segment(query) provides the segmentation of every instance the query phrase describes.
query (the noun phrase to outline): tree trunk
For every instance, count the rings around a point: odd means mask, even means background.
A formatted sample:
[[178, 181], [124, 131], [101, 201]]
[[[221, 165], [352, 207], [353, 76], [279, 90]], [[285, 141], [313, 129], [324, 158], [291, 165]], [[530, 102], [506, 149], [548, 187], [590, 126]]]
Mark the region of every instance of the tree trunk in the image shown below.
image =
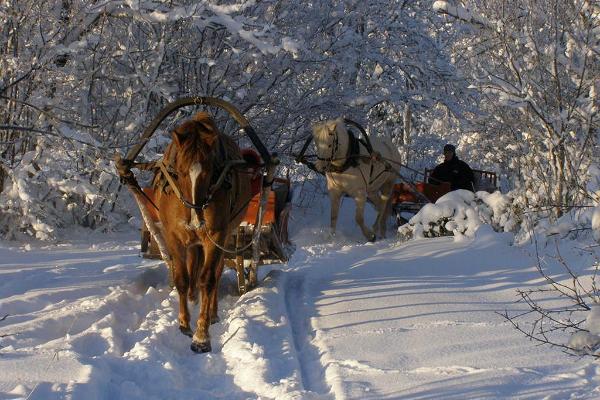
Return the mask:
[[412, 113], [409, 103], [405, 107], [403, 115], [403, 122], [404, 128], [402, 138], [402, 142], [403, 148], [401, 151], [402, 160], [405, 164], [409, 164], [410, 158], [411, 131], [412, 127], [411, 121], [412, 119]]

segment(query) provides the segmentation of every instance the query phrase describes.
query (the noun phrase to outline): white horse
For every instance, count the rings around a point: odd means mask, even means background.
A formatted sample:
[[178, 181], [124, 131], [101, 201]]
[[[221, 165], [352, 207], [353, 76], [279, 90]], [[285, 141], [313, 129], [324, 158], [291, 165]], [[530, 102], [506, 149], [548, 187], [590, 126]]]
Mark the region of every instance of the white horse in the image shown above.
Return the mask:
[[[341, 197], [346, 194], [354, 199], [356, 203], [355, 219], [368, 241], [375, 241], [376, 233], [385, 238], [386, 225], [393, 187], [396, 175], [390, 168], [395, 162], [400, 163], [400, 155], [389, 139], [370, 137], [370, 141], [374, 152], [370, 154], [364, 143], [352, 145], [352, 136], [348, 131], [342, 117], [338, 119], [317, 123], [312, 126], [312, 133], [317, 151], [317, 160], [314, 165], [318, 171], [326, 174], [327, 185], [331, 203], [331, 234], [335, 235], [337, 221]], [[377, 218], [371, 230], [364, 223], [364, 207], [368, 198], [377, 210]]]

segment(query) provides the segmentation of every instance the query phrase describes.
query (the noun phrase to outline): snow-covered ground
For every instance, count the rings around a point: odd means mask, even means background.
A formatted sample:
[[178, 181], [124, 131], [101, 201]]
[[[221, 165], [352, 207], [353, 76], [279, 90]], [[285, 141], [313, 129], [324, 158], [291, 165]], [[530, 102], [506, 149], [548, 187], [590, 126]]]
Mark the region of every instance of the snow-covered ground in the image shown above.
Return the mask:
[[514, 330], [497, 312], [517, 309], [515, 290], [542, 283], [526, 248], [511, 246], [509, 234], [496, 234], [482, 227], [473, 239], [449, 237], [398, 242], [395, 237], [372, 244], [360, 244], [361, 235], [351, 222], [352, 203], [344, 201], [338, 237], [330, 241], [324, 228], [328, 210], [315, 208], [304, 215], [297, 213], [291, 229], [297, 249], [287, 266], [261, 267], [262, 286], [241, 297], [236, 296], [232, 270], [224, 276], [220, 296], [220, 323], [212, 325], [213, 353], [198, 355], [189, 350], [190, 339], [179, 333], [176, 318], [177, 295], [166, 286], [166, 270], [160, 263], [139, 258], [137, 233], [90, 237], [52, 246], [0, 243], [0, 319], [0, 369], [0, 399], [172, 399], [443, 399], [522, 398], [531, 399], [600, 398], [597, 366], [588, 359], [576, 359], [549, 347], [538, 347]]

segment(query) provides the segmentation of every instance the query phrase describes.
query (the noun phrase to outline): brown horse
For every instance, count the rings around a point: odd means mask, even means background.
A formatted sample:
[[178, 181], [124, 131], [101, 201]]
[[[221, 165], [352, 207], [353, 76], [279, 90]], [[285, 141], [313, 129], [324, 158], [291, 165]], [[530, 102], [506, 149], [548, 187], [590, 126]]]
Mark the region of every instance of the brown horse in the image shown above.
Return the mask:
[[[250, 177], [233, 160], [242, 160], [239, 147], [231, 138], [218, 132], [213, 120], [206, 112], [200, 112], [174, 129], [171, 142], [165, 151], [161, 172], [155, 176], [154, 185], [162, 231], [171, 260], [174, 282], [179, 295], [179, 328], [182, 333], [192, 338], [191, 349], [196, 352], [211, 352], [209, 325], [218, 321], [217, 308], [218, 302], [217, 295], [219, 282], [224, 266], [223, 251], [231, 233], [241, 222], [250, 199]], [[196, 330], [192, 335], [187, 301], [197, 301], [200, 290], [201, 305]]]

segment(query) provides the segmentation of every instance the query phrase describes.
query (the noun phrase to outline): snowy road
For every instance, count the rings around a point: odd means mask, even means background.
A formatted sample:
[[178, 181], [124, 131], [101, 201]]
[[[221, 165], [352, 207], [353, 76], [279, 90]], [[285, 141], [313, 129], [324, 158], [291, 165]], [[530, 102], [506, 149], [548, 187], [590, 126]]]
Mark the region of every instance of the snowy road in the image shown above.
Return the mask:
[[233, 273], [226, 274], [221, 290], [220, 315], [222, 322], [212, 326], [213, 354], [195, 355], [189, 349], [189, 339], [178, 333], [176, 318], [177, 296], [164, 285], [166, 273], [160, 264], [139, 258], [135, 236], [95, 239], [95, 246], [80, 242], [31, 249], [0, 247], [0, 316], [9, 315], [0, 325], [0, 399], [119, 399], [436, 399], [525, 398], [530, 399], [599, 398], [596, 365], [566, 356], [554, 349], [537, 347], [516, 332], [495, 312], [514, 307], [515, 289], [540, 282], [524, 251], [510, 246], [503, 235], [481, 233], [473, 240], [457, 242], [450, 238], [416, 241], [400, 244], [393, 240], [361, 245], [343, 236], [328, 244], [319, 230], [307, 228], [296, 233], [298, 249], [285, 269], [262, 269], [263, 285], [242, 297], [236, 297]]

